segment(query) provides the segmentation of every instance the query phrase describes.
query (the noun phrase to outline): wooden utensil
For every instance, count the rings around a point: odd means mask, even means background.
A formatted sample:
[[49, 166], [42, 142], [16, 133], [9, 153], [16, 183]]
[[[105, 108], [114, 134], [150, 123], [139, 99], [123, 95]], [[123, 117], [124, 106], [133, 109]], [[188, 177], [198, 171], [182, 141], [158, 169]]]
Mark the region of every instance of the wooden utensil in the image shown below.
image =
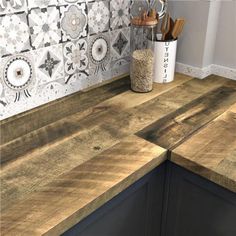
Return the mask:
[[169, 31], [170, 27], [170, 17], [169, 13], [166, 13], [162, 21], [161, 28], [162, 36], [162, 40], [165, 40], [166, 39], [166, 35]]
[[172, 35], [173, 39], [177, 39], [182, 32], [183, 30], [183, 28], [185, 24], [185, 19], [181, 18], [180, 18], [176, 19], [176, 20], [174, 24], [174, 27], [172, 31]]
[[174, 26], [175, 23], [173, 19], [170, 17], [170, 28], [166, 35], [165, 39], [170, 40], [172, 39], [172, 33]]

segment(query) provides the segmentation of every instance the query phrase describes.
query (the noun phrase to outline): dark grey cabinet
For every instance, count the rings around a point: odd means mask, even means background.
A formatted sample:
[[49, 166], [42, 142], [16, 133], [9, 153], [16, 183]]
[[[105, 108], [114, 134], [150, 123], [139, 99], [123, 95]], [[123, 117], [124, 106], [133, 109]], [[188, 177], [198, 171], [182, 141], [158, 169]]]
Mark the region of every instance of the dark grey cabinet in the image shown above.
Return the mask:
[[163, 230], [163, 236], [236, 236], [236, 194], [225, 189], [180, 167], [172, 163], [168, 163], [169, 182], [168, 201], [166, 215]]
[[163, 196], [165, 173], [165, 163], [151, 172], [128, 188], [85, 219], [63, 234], [65, 236], [131, 236], [160, 236], [161, 228]]

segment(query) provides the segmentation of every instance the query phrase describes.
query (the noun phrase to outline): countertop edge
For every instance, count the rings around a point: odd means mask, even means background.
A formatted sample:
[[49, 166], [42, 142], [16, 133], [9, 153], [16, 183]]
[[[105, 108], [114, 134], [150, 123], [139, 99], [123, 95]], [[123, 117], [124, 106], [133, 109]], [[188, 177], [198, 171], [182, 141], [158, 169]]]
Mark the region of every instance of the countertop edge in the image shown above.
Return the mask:
[[[47, 212], [41, 213], [44, 208], [55, 204], [55, 209], [60, 201], [60, 197], [64, 197], [57, 194], [52, 194], [54, 189], [58, 188], [57, 182], [54, 182], [33, 193], [30, 197], [25, 199], [2, 212], [1, 223], [1, 227], [6, 224], [5, 233], [3, 229], [2, 235], [12, 235], [20, 230], [23, 235], [30, 233], [32, 235], [59, 235], [65, 232], [72, 227], [80, 222], [86, 217], [120, 193], [154, 169], [159, 166], [167, 160], [167, 150], [159, 146], [137, 136], [131, 135], [121, 141], [99, 155], [94, 157], [70, 171], [58, 177], [55, 181], [67, 181], [70, 177], [70, 174], [76, 173], [80, 174], [92, 167], [91, 171], [91, 175], [96, 174], [105, 178], [109, 178], [105, 175], [113, 173], [116, 177], [116, 170], [124, 169], [123, 174], [117, 179], [109, 179], [108, 185], [101, 186], [92, 196], [88, 195], [87, 197], [80, 196], [79, 191], [84, 191], [84, 185], [79, 181], [74, 184], [72, 179], [71, 186], [76, 192], [77, 197], [69, 194], [63, 205], [60, 209], [57, 208], [58, 213], [66, 209], [72, 202], [68, 202], [71, 197], [78, 202], [77, 205], [73, 206], [63, 215], [57, 216], [52, 208]], [[37, 206], [36, 217], [30, 215], [31, 221], [26, 220], [30, 214], [30, 207], [28, 203], [36, 202], [40, 204], [42, 198], [41, 194], [47, 194], [47, 204]], [[108, 162], [107, 166], [104, 166], [105, 172], [96, 169]], [[15, 212], [23, 210], [21, 218], [15, 215]], [[16, 225], [12, 228], [7, 226], [11, 222], [15, 222]], [[83, 180], [87, 181], [91, 178], [85, 176]], [[50, 191], [44, 192], [46, 187]], [[51, 211], [53, 215], [52, 219], [50, 216]], [[109, 169], [111, 163], [113, 168]], [[29, 208], [24, 208], [27, 204]], [[121, 150], [120, 154], [117, 150]]]
[[190, 160], [177, 152], [178, 151], [173, 150], [171, 153], [170, 161], [175, 164], [188, 170], [191, 172], [204, 178], [234, 193], [236, 193], [236, 184], [235, 180], [231, 179], [226, 176], [219, 173], [215, 170], [207, 168], [207, 167], [200, 164], [191, 160]]
[[[93, 201], [91, 202], [83, 208], [79, 210], [70, 216], [62, 222], [61, 222], [46, 232], [41, 235], [50, 236], [56, 236], [65, 232], [75, 225], [79, 223], [93, 212], [97, 210], [98, 209], [127, 188], [143, 177], [154, 169], [159, 166], [167, 160], [167, 151], [166, 151], [159, 156], [155, 158], [150, 162], [143, 166], [137, 171], [133, 173], [125, 179], [111, 188], [106, 192], [105, 192]], [[63, 229], [62, 231], [61, 227], [61, 224], [66, 225]], [[79, 214], [83, 214], [79, 217], [78, 216]], [[105, 196], [109, 195], [109, 197], [108, 198]], [[81, 212], [85, 212], [84, 214]]]

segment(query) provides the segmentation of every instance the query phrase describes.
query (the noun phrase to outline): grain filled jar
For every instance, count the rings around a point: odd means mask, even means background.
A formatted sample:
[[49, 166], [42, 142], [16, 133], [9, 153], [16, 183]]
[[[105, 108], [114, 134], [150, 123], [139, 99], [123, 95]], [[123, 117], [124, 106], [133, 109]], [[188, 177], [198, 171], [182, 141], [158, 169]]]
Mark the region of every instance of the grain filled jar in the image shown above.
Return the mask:
[[156, 37], [156, 29], [158, 21], [156, 18], [156, 13], [152, 9], [150, 13], [144, 12], [141, 17], [136, 17], [131, 20], [131, 66], [130, 71], [131, 85], [131, 89], [136, 92], [140, 92], [143, 93], [152, 91], [153, 87], [154, 61], [154, 44]]

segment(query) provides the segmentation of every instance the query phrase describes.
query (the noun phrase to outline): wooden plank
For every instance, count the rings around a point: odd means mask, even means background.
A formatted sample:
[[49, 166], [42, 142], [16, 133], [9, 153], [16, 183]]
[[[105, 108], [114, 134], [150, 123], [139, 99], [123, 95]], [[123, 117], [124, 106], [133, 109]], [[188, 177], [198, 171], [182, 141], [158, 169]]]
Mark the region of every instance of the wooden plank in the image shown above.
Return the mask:
[[[93, 111], [82, 119], [80, 114], [78, 119], [75, 115], [73, 120], [70, 121], [74, 124], [79, 124], [80, 130], [73, 134], [67, 137], [45, 145], [30, 152], [3, 167], [1, 171], [1, 178], [2, 186], [1, 190], [2, 198], [2, 202], [1, 207], [5, 209], [14, 202], [22, 199], [30, 193], [37, 190], [39, 187], [48, 183], [57, 176], [70, 170], [119, 142], [123, 138], [137, 132], [158, 120], [170, 114], [185, 105], [200, 97], [204, 94], [226, 83], [226, 79], [213, 76], [205, 80], [193, 79], [177, 86], [174, 88], [139, 105], [123, 110], [107, 107], [102, 104], [97, 106]], [[30, 137], [37, 142], [37, 136]], [[137, 100], [139, 101], [139, 94], [137, 94]], [[129, 99], [126, 99], [127, 103], [129, 103]]]
[[223, 86], [216, 89], [212, 91], [193, 101], [161, 119], [152, 124], [143, 130], [138, 132], [137, 135], [164, 148], [171, 150], [180, 144], [187, 139], [202, 127], [204, 126], [227, 110], [230, 106], [236, 102], [236, 82], [234, 86], [228, 87]]
[[28, 111], [7, 119], [0, 121], [1, 131], [1, 137], [0, 141], [2, 145], [14, 139], [22, 136], [28, 133], [65, 117], [84, 110], [125, 91], [129, 90], [130, 86], [129, 76], [124, 78], [120, 79], [113, 82], [86, 92], [82, 91], [65, 97]]
[[[10, 160], [11, 160], [23, 155], [28, 152], [47, 144], [58, 141], [64, 138], [74, 134], [82, 129], [80, 124], [80, 120], [87, 117], [104, 111], [111, 112], [115, 112], [119, 113], [130, 108], [140, 105], [147, 101], [152, 99], [170, 90], [175, 87], [188, 81], [192, 79], [191, 77], [177, 74], [174, 82], [166, 85], [162, 84], [154, 84], [154, 89], [151, 93], [141, 94], [135, 93], [129, 90], [112, 97], [104, 101], [97, 105], [92, 106], [87, 109], [72, 115], [66, 117], [58, 121], [33, 131], [2, 145], [1, 148], [1, 164], [3, 164]], [[105, 95], [102, 97], [106, 97]]]
[[171, 161], [181, 166], [226, 188], [236, 193], [236, 111], [236, 104], [229, 109], [229, 110], [219, 117], [212, 122], [198, 133], [192, 137], [175, 149], [173, 151], [171, 157]]
[[[73, 169], [73, 172], [66, 174], [60, 176], [46, 186], [41, 188], [38, 192], [32, 194], [29, 198], [14, 205], [6, 211], [2, 212], [1, 223], [1, 235], [18, 235], [20, 231], [20, 235], [58, 235], [64, 232], [73, 226], [92, 212], [121, 192], [136, 181], [166, 160], [166, 151], [159, 147], [135, 136], [130, 136], [115, 146], [81, 165]], [[71, 174], [73, 177], [71, 180]]]

